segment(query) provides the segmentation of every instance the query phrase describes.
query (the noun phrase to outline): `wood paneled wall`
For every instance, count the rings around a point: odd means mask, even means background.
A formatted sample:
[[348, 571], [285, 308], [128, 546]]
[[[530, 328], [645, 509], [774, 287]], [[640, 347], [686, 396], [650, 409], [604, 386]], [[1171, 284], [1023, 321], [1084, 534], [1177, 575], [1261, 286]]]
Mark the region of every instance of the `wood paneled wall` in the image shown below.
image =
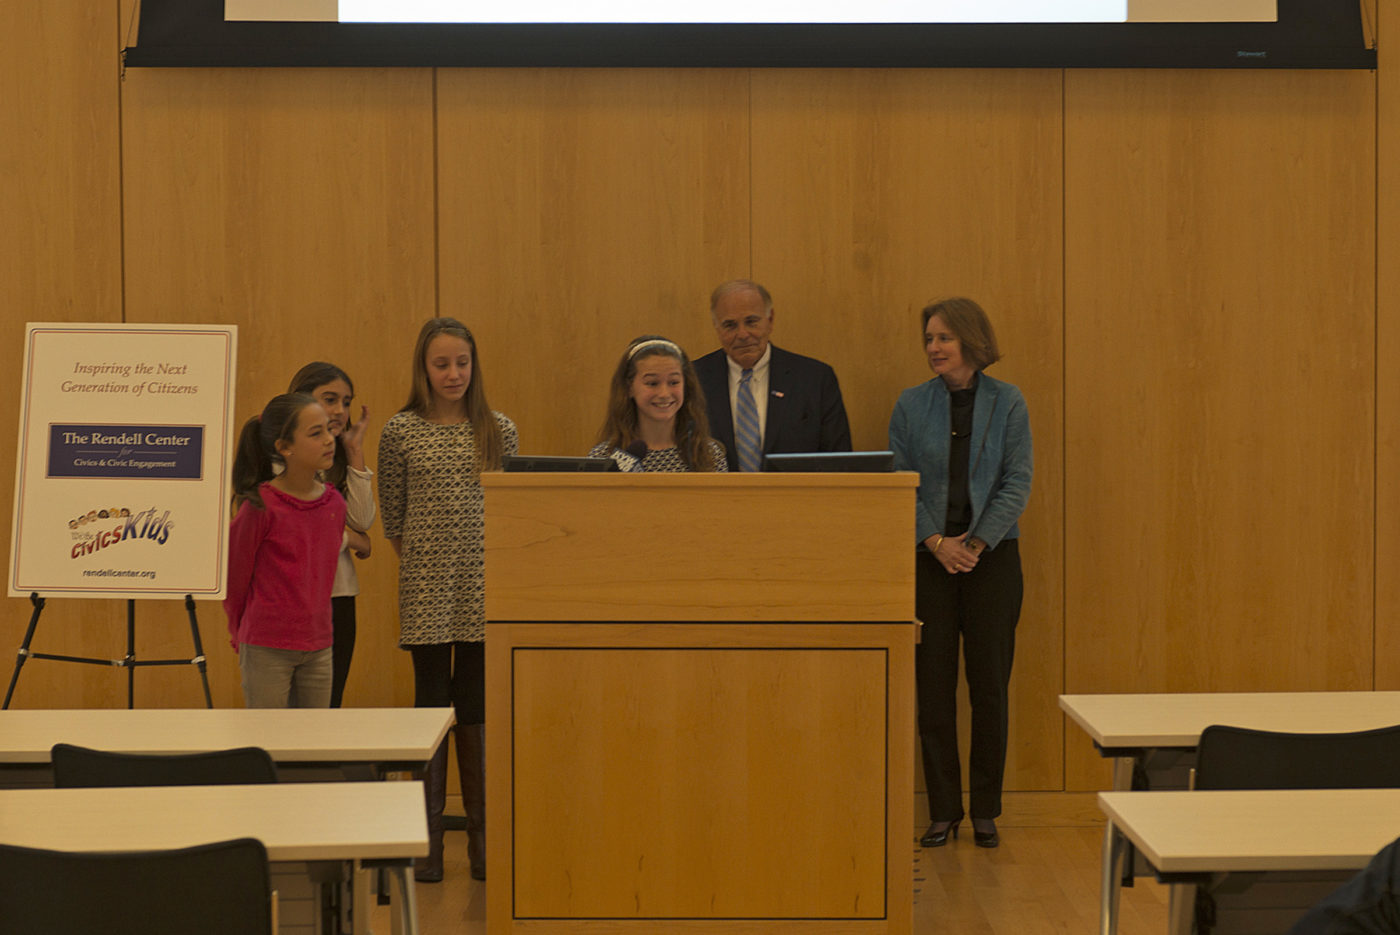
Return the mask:
[[[1400, 434], [1400, 274], [1386, 261], [1400, 235], [1400, 78], [1382, 73], [996, 70], [133, 70], [119, 76], [119, 4], [0, 0], [0, 32], [26, 38], [0, 66], [10, 92], [0, 104], [0, 266], [4, 368], [18, 379], [26, 320], [233, 321], [241, 327], [239, 417], [251, 416], [309, 358], [344, 365], [371, 412], [371, 438], [405, 396], [412, 339], [422, 319], [438, 313], [461, 317], [477, 332], [492, 404], [517, 420], [526, 452], [582, 452], [600, 425], [607, 377], [630, 337], [655, 330], [699, 353], [715, 347], [705, 300], [718, 280], [752, 275], [775, 293], [777, 343], [831, 361], [841, 378], [858, 447], [880, 447], [897, 392], [925, 378], [916, 312], [929, 298], [966, 292], [990, 308], [1007, 357], [992, 372], [1026, 391], [1036, 443], [1036, 479], [1022, 534], [1028, 585], [1015, 680], [1009, 786], [1024, 790], [1082, 789], [1104, 781], [1102, 765], [1054, 707], [1058, 692], [1400, 687], [1400, 552]], [[395, 562], [383, 545], [363, 566], [359, 641], [347, 699], [357, 705], [410, 703], [411, 673], [396, 641]], [[51, 602], [36, 649], [119, 656], [123, 615], [116, 603]], [[116, 672], [36, 662], [26, 667], [17, 706], [120, 705], [124, 680]], [[189, 638], [177, 605], [138, 604], [142, 655], [183, 654]], [[200, 605], [217, 704], [241, 699], [219, 608]], [[197, 681], [182, 669], [139, 672], [139, 705], [198, 704]], [[13, 599], [0, 614], [0, 651], [21, 641], [29, 605]], [[1385, 7], [1378, 23], [1400, 45], [1400, 20]], [[0, 438], [16, 430], [11, 410], [0, 414]]]
[[[1393, 571], [1400, 566], [1400, 453], [1400, 263], [1395, 262], [1400, 245], [1400, 69], [1392, 68], [1377, 73], [1377, 193], [1376, 428], [1375, 566], [1377, 570], [1375, 596], [1374, 687], [1392, 690], [1400, 688], [1400, 576]], [[1400, 44], [1400, 8], [1391, 0], [1386, 0], [1379, 21], [1379, 43]]]
[[1062, 720], [1055, 703], [1062, 679], [1063, 615], [1059, 551], [1052, 543], [1062, 523], [1061, 258], [1061, 71], [782, 70], [755, 72], [753, 82], [753, 272], [775, 295], [775, 340], [832, 362], [839, 374], [857, 447], [885, 448], [889, 415], [901, 390], [928, 378], [919, 311], [932, 298], [961, 294], [976, 296], [992, 314], [1006, 358], [992, 372], [1021, 386], [1028, 399], [1036, 454], [1035, 488], [1021, 529], [1027, 585], [1012, 706], [1014, 738], [1008, 754], [1008, 784], [1017, 788], [1060, 788]]
[[[123, 174], [126, 320], [232, 322], [239, 326], [240, 349], [237, 406], [239, 422], [257, 414], [272, 396], [285, 391], [292, 374], [308, 360], [327, 359], [347, 369], [376, 429], [407, 394], [406, 371], [418, 325], [436, 311], [432, 71], [422, 70], [133, 69], [123, 85]], [[357, 662], [350, 703], [411, 704], [411, 670], [405, 654], [396, 651], [396, 602], [392, 551], [377, 536], [379, 551], [366, 563]], [[215, 603], [201, 606], [217, 705], [242, 704], [235, 657], [228, 645], [223, 613]], [[154, 604], [138, 612], [177, 649], [189, 634], [178, 625], [179, 608]], [[178, 691], [186, 704], [199, 700], [188, 672], [167, 671], [151, 702]]]
[[1145, 72], [1071, 72], [1066, 81], [1066, 167], [1065, 496], [1066, 688], [1070, 691], [1164, 691], [1358, 689], [1371, 687], [1374, 488], [1374, 78], [1369, 73]]
[[[6, 375], [10, 399], [18, 399], [23, 359], [24, 324], [28, 321], [121, 321], [122, 300], [119, 108], [116, 8], [71, 0], [50, 4], [0, 0], [0, 35], [25, 38], [0, 59], [0, 83], [6, 90], [0, 101], [0, 370]], [[47, 652], [121, 657], [125, 646], [124, 612], [114, 602], [70, 601], [62, 605], [62, 624], [48, 631]], [[31, 706], [42, 706], [59, 697], [72, 706], [103, 706], [126, 689], [106, 670], [64, 664], [39, 675], [40, 662], [28, 666]], [[0, 636], [6, 683], [31, 610], [27, 601], [12, 600], [0, 616]], [[14, 472], [12, 456], [0, 463], [6, 569]], [[0, 408], [0, 436], [8, 446], [18, 431], [18, 407], [12, 404]]]
[[437, 73], [440, 313], [463, 319], [478, 339], [492, 405], [518, 422], [523, 452], [584, 454], [593, 445], [605, 415], [609, 380], [629, 340], [643, 333], [661, 333], [692, 350], [714, 344], [706, 303], [712, 285], [750, 271], [748, 72], [730, 71], [443, 70]]

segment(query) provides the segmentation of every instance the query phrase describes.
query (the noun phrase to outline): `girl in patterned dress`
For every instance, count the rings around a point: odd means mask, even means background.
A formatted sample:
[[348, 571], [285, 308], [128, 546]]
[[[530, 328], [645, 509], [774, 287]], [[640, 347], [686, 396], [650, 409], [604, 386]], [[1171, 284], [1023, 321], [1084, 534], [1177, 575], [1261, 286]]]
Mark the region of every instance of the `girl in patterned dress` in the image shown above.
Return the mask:
[[661, 336], [647, 335], [632, 340], [619, 363], [611, 382], [608, 415], [590, 457], [612, 457], [623, 471], [643, 472], [728, 471], [723, 445], [709, 436], [705, 402], [692, 363], [679, 346]]
[[[453, 705], [456, 713], [455, 740], [468, 828], [468, 851], [473, 879], [485, 879], [484, 747], [484, 519], [480, 472], [500, 468], [502, 455], [517, 453], [518, 435], [514, 423], [487, 403], [477, 346], [469, 330], [453, 318], [435, 318], [421, 328], [412, 359], [412, 383], [407, 404], [385, 424], [378, 451], [380, 513], [385, 534], [400, 559], [399, 580], [400, 646], [410, 651], [414, 670], [416, 707]], [[446, 744], [435, 753], [423, 778], [430, 836], [430, 856], [416, 871], [416, 879], [431, 883], [442, 879], [442, 821], [446, 776]]]

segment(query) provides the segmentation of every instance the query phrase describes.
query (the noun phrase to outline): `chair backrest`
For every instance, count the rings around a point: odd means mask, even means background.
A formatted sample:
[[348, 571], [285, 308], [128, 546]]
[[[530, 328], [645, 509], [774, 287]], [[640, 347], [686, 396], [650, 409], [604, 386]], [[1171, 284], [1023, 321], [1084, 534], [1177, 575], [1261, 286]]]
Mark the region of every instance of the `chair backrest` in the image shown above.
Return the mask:
[[1197, 750], [1195, 788], [1206, 790], [1246, 789], [1276, 789], [1389, 788], [1400, 787], [1400, 726], [1348, 733], [1286, 733], [1213, 725], [1203, 731]]
[[169, 851], [92, 854], [43, 850], [0, 844], [0, 917], [5, 935], [158, 935], [272, 935], [272, 901], [267, 852], [259, 840], [244, 838]]
[[276, 766], [267, 751], [255, 746], [191, 754], [159, 755], [113, 753], [61, 743], [52, 746], [51, 755], [55, 786], [61, 788], [138, 786], [250, 784], [277, 782]]

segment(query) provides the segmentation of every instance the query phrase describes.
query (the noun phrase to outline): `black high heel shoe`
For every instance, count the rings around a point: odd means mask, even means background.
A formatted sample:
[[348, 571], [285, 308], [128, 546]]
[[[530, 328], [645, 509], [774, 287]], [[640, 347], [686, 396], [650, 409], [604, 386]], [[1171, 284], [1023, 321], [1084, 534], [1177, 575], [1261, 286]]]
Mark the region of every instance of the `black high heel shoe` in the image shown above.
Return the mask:
[[[941, 847], [946, 845], [950, 834], [955, 841], [958, 836], [959, 820], [948, 822], [932, 822], [925, 834], [921, 837], [919, 842], [921, 846], [926, 848]], [[943, 826], [940, 830], [939, 825]]]
[[976, 846], [984, 848], [997, 848], [999, 844], [999, 835], [993, 820], [989, 819], [985, 820], [986, 825], [990, 826], [990, 830], [979, 830], [977, 826], [980, 819], [973, 819], [974, 842]]

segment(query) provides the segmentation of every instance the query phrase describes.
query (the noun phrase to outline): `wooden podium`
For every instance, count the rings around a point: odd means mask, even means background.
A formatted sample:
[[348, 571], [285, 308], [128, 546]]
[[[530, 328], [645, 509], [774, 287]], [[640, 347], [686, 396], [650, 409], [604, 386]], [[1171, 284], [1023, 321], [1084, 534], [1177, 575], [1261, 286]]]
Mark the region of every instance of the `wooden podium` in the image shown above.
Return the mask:
[[912, 924], [914, 673], [914, 474], [563, 474], [483, 474], [486, 506], [488, 933], [509, 933], [772, 933], [776, 935], [909, 935]]

